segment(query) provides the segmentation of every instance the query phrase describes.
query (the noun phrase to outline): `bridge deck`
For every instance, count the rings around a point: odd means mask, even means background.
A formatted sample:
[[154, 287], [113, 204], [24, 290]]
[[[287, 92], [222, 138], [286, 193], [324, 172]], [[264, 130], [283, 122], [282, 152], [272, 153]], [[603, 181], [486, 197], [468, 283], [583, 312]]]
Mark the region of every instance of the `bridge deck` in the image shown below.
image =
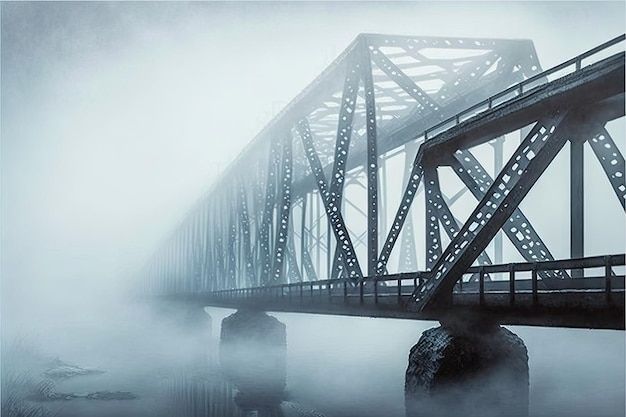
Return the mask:
[[[432, 310], [424, 312], [407, 312], [406, 305], [415, 289], [426, 282], [427, 273], [400, 274], [365, 278], [358, 282], [348, 279], [341, 279], [307, 282], [243, 289], [237, 289], [194, 295], [171, 295], [166, 298], [212, 306], [231, 308], [252, 308], [271, 311], [429, 320], [437, 320], [450, 315], [476, 314], [502, 324], [531, 325], [558, 327], [624, 329], [625, 294], [624, 275], [615, 275], [615, 269], [622, 269], [626, 259], [625, 255], [604, 256], [571, 260], [486, 266], [469, 268], [466, 281], [460, 280], [454, 290], [451, 304], [443, 311]], [[557, 280], [548, 283], [538, 278], [538, 272], [553, 268], [565, 268], [579, 272], [586, 277]], [[507, 272], [509, 279], [487, 281], [488, 273], [495, 274]], [[529, 279], [518, 276], [529, 272], [533, 275]], [[602, 273], [595, 272], [599, 267], [603, 269]], [[478, 281], [471, 281], [477, 273]]]

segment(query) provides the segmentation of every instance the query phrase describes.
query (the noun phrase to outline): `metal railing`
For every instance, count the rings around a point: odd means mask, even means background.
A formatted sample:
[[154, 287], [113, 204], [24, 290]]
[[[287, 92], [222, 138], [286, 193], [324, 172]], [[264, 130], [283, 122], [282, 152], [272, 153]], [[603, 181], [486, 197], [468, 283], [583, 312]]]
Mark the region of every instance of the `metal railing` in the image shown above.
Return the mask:
[[[566, 292], [585, 287], [582, 282], [592, 283], [586, 290], [605, 293], [607, 303], [611, 302], [614, 292], [624, 290], [624, 274], [616, 275], [614, 268], [626, 266], [626, 255], [620, 254], [574, 259], [478, 266], [469, 268], [464, 276], [479, 274], [478, 282], [463, 282], [463, 276], [459, 277], [454, 294], [478, 294], [480, 306], [484, 306], [486, 294], [502, 293], [502, 287], [507, 285], [510, 305], [515, 305], [515, 294], [531, 294], [533, 305], [537, 305], [539, 292]], [[423, 271], [372, 277], [365, 277], [358, 281], [348, 278], [298, 282], [279, 285], [225, 290], [208, 293], [209, 298], [219, 302], [239, 302], [322, 303], [327, 305], [335, 303], [352, 304], [387, 304], [403, 305], [404, 300], [422, 285], [427, 284], [430, 273]], [[546, 281], [538, 277], [538, 272], [543, 271], [570, 269], [583, 270], [602, 267], [602, 275], [556, 280], [562, 282], [558, 289], [547, 290], [539, 288], [539, 283]], [[485, 281], [486, 274], [506, 273], [509, 280]], [[531, 279], [520, 280], [517, 273], [531, 272]], [[599, 285], [598, 279], [603, 280], [603, 285]]]
[[433, 126], [425, 130], [423, 134], [418, 136], [423, 136], [425, 141], [432, 137], [445, 131], [476, 115], [481, 112], [489, 110], [495, 107], [519, 97], [533, 89], [539, 86], [544, 85], [555, 80], [547, 80], [549, 76], [561, 71], [573, 68], [573, 70], [566, 73], [557, 78], [561, 78], [567, 75], [580, 71], [583, 67], [583, 60], [599, 55], [602, 52], [622, 42], [626, 39], [626, 34], [622, 35], [589, 50], [573, 58], [547, 70], [535, 75], [488, 98]]
[[[624, 290], [624, 274], [617, 275], [613, 268], [626, 265], [626, 258], [625, 254], [615, 255], [600, 256], [563, 260], [557, 260], [538, 262], [515, 263], [499, 265], [488, 265], [472, 267], [457, 281], [455, 289], [457, 293], [467, 293], [473, 290], [478, 293], [480, 306], [485, 306], [485, 294], [490, 293], [485, 288], [488, 284], [492, 293], [508, 293], [509, 305], [514, 307], [516, 294], [530, 294], [532, 298], [532, 305], [537, 305], [539, 301], [539, 283], [550, 282], [551, 286], [544, 288], [542, 292], [574, 291], [578, 290], [593, 291], [604, 291], [607, 303], [611, 303], [613, 293], [617, 282], [620, 290]], [[580, 278], [560, 279], [538, 279], [538, 271], [573, 270], [581, 271]], [[486, 281], [487, 274], [506, 274], [506, 279], [491, 281]], [[517, 275], [521, 272], [530, 272], [530, 280], [518, 280]], [[464, 282], [463, 277], [469, 278], [474, 274], [478, 274], [478, 283]], [[601, 275], [589, 273], [585, 276], [585, 271], [595, 268], [603, 268]], [[530, 288], [524, 284], [519, 289], [516, 283], [521, 282], [526, 284], [530, 283]]]

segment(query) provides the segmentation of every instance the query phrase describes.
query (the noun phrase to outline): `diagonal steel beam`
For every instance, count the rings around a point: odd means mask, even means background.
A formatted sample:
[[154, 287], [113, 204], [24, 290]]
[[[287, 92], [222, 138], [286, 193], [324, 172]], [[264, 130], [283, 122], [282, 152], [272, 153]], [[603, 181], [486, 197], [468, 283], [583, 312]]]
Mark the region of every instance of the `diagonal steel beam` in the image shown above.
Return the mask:
[[498, 231], [511, 216], [516, 208], [567, 141], [573, 122], [581, 114], [576, 114], [569, 119], [564, 116], [573, 114], [565, 109], [557, 109], [552, 115], [537, 122], [534, 127], [509, 160], [502, 171], [486, 193], [461, 230], [448, 246], [432, 272], [431, 277], [426, 284], [415, 290], [410, 299], [407, 308], [412, 311], [422, 311], [427, 307], [447, 304], [451, 303], [452, 289], [456, 282], [471, 265], [476, 258], [486, 247]]
[[[547, 247], [520, 209], [515, 207], [512, 215], [504, 225], [503, 230], [511, 242], [527, 262], [555, 260]], [[450, 161], [451, 166], [457, 175], [475, 197], [479, 200], [483, 199], [494, 181], [485, 169], [469, 150], [464, 149], [455, 151], [454, 157]], [[539, 275], [545, 279], [559, 279], [570, 278], [565, 271], [540, 271]]]
[[247, 204], [245, 185], [241, 178], [239, 181], [239, 214], [240, 228], [242, 239], [244, 263], [244, 270], [246, 275], [246, 281], [251, 284], [256, 282], [255, 270], [254, 265], [254, 260], [252, 250], [250, 228], [250, 223]]
[[[433, 200], [432, 207], [432, 211], [434, 215], [440, 222], [443, 229], [446, 233], [451, 241], [454, 239], [460, 230], [462, 223], [455, 218], [450, 209], [445, 196], [441, 191], [438, 175], [434, 174], [431, 179], [434, 183], [429, 185], [430, 190], [434, 191], [428, 196]], [[478, 261], [480, 265], [491, 265], [492, 261], [486, 252], [482, 251], [478, 257]]]
[[278, 209], [278, 219], [276, 227], [272, 273], [271, 281], [274, 283], [283, 283], [285, 264], [285, 253], [288, 237], [291, 208], [292, 163], [292, 139], [290, 134], [281, 140], [281, 175], [279, 179], [281, 188], [281, 200]]
[[288, 274], [288, 283], [297, 282], [302, 282], [302, 276], [297, 260], [296, 255], [296, 251], [294, 239], [294, 235], [293, 231], [295, 231], [293, 222], [293, 218], [294, 217], [290, 216], [289, 221], [289, 229], [293, 232], [289, 234], [287, 241], [287, 246]]
[[[360, 54], [354, 53], [349, 64], [343, 88], [341, 104], [339, 111], [338, 122], [332, 171], [331, 176], [330, 196], [340, 211], [345, 179], [345, 167], [348, 159], [348, 155], [352, 133], [353, 120], [356, 112], [356, 102], [361, 72], [362, 60], [358, 59]], [[342, 275], [345, 261], [342, 257], [341, 250], [337, 244], [334, 255], [332, 259], [333, 265], [331, 269], [331, 277], [338, 277]]]
[[442, 246], [439, 225], [439, 220], [437, 214], [437, 207], [440, 203], [441, 198], [438, 185], [437, 167], [433, 164], [424, 165], [425, 213], [425, 226], [426, 230], [425, 237], [426, 259], [426, 270], [430, 272], [441, 256], [442, 252]]
[[270, 272], [272, 268], [271, 249], [271, 243], [270, 230], [274, 215], [273, 214], [276, 201], [276, 178], [278, 174], [278, 163], [280, 156], [280, 141], [276, 138], [270, 143], [270, 154], [268, 160], [267, 177], [264, 207], [258, 243], [259, 247], [261, 265], [260, 266], [261, 270], [260, 281], [260, 285], [268, 285], [270, 277]]
[[376, 64], [389, 78], [395, 82], [408, 94], [413, 98], [424, 108], [431, 112], [435, 112], [439, 109], [439, 105], [426, 93], [418, 86], [401, 70], [377, 48], [374, 48], [371, 53], [372, 59]]
[[355, 278], [360, 278], [363, 276], [349, 235], [342, 216], [340, 207], [335, 199], [331, 197], [320, 160], [315, 150], [310, 130], [306, 118], [299, 121], [296, 126], [296, 130], [300, 137], [309, 163], [316, 180], [320, 195], [333, 232], [342, 251], [346, 261], [346, 266], [349, 276]]
[[301, 273], [301, 279], [303, 279], [305, 272], [310, 281], [314, 281], [318, 279], [317, 278], [309, 252], [306, 235], [307, 233], [306, 223], [307, 215], [307, 193], [302, 198], [301, 230], [300, 237], [300, 244], [301, 262], [304, 270]]
[[616, 145], [608, 131], [604, 127], [594, 136], [588, 141], [593, 151], [600, 163], [604, 171], [607, 176], [616, 195], [623, 208], [626, 210], [626, 180], [625, 159]]
[[237, 277], [237, 258], [235, 252], [235, 244], [237, 236], [237, 226], [236, 213], [230, 212], [228, 216], [229, 220], [228, 249], [228, 281], [227, 286], [231, 288], [237, 288], [237, 283], [236, 279]]
[[422, 158], [424, 153], [421, 146], [417, 153], [412, 166], [410, 176], [404, 191], [401, 202], [399, 206], [388, 234], [378, 259], [377, 268], [379, 274], [383, 274], [393, 248], [402, 230], [404, 224], [409, 213], [411, 205], [417, 192], [423, 173]]
[[[417, 250], [415, 243], [415, 235], [413, 225], [412, 217], [408, 216], [401, 232], [402, 238], [399, 257], [398, 268], [398, 272], [415, 271], [418, 269]], [[413, 141], [404, 145], [404, 172], [402, 186], [401, 190], [405, 190], [410, 177], [412, 157], [412, 155], [416, 154], [419, 146], [417, 142]]]

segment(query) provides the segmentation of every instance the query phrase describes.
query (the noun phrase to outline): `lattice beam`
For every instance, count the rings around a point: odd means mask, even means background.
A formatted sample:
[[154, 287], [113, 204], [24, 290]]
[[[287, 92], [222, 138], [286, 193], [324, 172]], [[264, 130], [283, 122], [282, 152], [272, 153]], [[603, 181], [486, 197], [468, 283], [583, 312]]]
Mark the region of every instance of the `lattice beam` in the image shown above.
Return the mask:
[[413, 293], [408, 308], [417, 311], [423, 311], [428, 305], [449, 304], [452, 288], [456, 282], [471, 265], [480, 252], [484, 250], [491, 240], [508, 219], [536, 181], [565, 144], [571, 131], [566, 130], [578, 114], [564, 123], [566, 113], [571, 113], [566, 109], [556, 109], [552, 115], [537, 122], [535, 126], [514, 153], [497, 179], [491, 186], [456, 237], [452, 240], [432, 272], [432, 278]]

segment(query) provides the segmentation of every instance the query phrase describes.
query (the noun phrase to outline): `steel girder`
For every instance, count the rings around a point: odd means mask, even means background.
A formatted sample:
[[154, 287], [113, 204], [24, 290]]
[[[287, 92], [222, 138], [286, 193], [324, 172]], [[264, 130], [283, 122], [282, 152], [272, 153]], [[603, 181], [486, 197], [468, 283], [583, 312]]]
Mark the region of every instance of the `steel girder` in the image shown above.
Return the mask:
[[389, 232], [378, 258], [377, 267], [379, 274], [383, 273], [389, 260], [391, 253], [400, 234], [406, 220], [409, 214], [411, 205], [416, 195], [423, 173], [422, 159], [423, 155], [421, 146], [415, 157], [411, 170], [408, 181], [402, 196], [401, 202], [395, 216]]
[[538, 122], [513, 155], [495, 181], [490, 187], [459, 233], [452, 241], [433, 269], [432, 276], [427, 283], [413, 293], [409, 308], [420, 312], [431, 303], [445, 303], [450, 301], [437, 299], [451, 297], [451, 289], [458, 279], [473, 262], [480, 252], [484, 249], [510, 216], [532, 186], [567, 141], [566, 133], [563, 127], [568, 123], [562, 123], [569, 109], [556, 109], [552, 115]]
[[377, 134], [376, 111], [375, 93], [372, 75], [371, 61], [365, 43], [362, 43], [362, 72], [361, 76], [364, 88], [366, 113], [365, 115], [366, 121], [367, 143], [367, 167], [368, 209], [367, 216], [368, 220], [367, 227], [368, 235], [367, 240], [368, 248], [367, 252], [368, 262], [368, 275], [372, 276], [377, 274], [378, 238], [378, 161], [379, 157], [377, 147]]
[[622, 207], [626, 210], [626, 179], [625, 160], [612, 138], [606, 129], [602, 128], [599, 132], [588, 141], [593, 151], [600, 163], [611, 184], [614, 191]]
[[[431, 216], [428, 220], [432, 222], [440, 222], [444, 229], [450, 240], [454, 240], [460, 229], [459, 223], [453, 215], [441, 191], [438, 175], [436, 169], [432, 169], [433, 173], [424, 177], [427, 193], [427, 205]], [[481, 265], [488, 265], [492, 264], [491, 260], [484, 250], [478, 255], [478, 263]], [[437, 259], [441, 256], [441, 249], [438, 250], [437, 257], [432, 259], [433, 266]], [[438, 232], [439, 239], [441, 237]], [[429, 270], [433, 267], [431, 266]]]
[[424, 175], [425, 201], [426, 207], [425, 214], [426, 234], [425, 232], [426, 262], [426, 270], [430, 271], [441, 256], [442, 250], [442, 245], [439, 224], [439, 219], [437, 215], [438, 207], [441, 203], [441, 195], [439, 189], [439, 183], [436, 165], [429, 164], [424, 167]]
[[[299, 282], [303, 280], [302, 275], [296, 256], [296, 250], [293, 233], [287, 235], [287, 252], [288, 268], [287, 277], [288, 283], [295, 282]], [[288, 230], [294, 230], [293, 218], [291, 216], [289, 219], [289, 226]]]
[[[320, 272], [313, 266], [306, 240], [319, 241], [319, 237], [301, 235], [299, 249], [295, 244], [291, 218], [292, 200], [305, 198], [317, 185], [338, 249], [330, 262], [343, 267], [350, 277], [363, 277], [349, 231], [343, 221], [341, 210], [343, 187], [348, 170], [362, 165], [368, 181], [367, 267], [369, 276], [384, 273], [391, 250], [402, 229], [405, 220], [396, 217], [384, 246], [378, 249], [378, 157], [414, 139], [420, 131], [501, 89], [537, 73], [540, 69], [530, 41], [401, 37], [377, 35], [362, 35], [317, 79], [266, 127], [224, 173], [219, 181], [189, 216], [193, 218], [201, 213], [204, 220], [193, 223], [193, 231], [185, 236], [180, 234], [167, 247], [174, 247], [160, 264], [161, 276], [168, 277], [167, 269], [176, 270], [167, 280], [178, 285], [186, 282], [185, 291], [196, 291], [284, 281], [285, 263], [291, 263], [297, 270], [297, 255], [293, 251], [299, 250], [302, 268], [309, 279], [316, 279]], [[286, 193], [282, 137], [286, 137], [296, 122], [305, 119], [309, 121], [310, 146], [304, 148], [293, 145], [290, 193]], [[429, 56], [432, 50], [454, 52], [451, 56], [440, 58]], [[358, 95], [364, 99], [364, 110], [355, 106]], [[204, 263], [190, 261], [204, 252]], [[412, 175], [407, 187], [418, 185]], [[308, 214], [303, 210], [303, 229]], [[320, 187], [318, 178], [322, 179], [326, 186]], [[207, 284], [197, 283], [198, 277]], [[299, 139], [293, 134], [291, 141]]]
[[[320, 161], [314, 148], [310, 130], [306, 119], [299, 121], [296, 129], [301, 138], [303, 146], [305, 150], [316, 179], [320, 195], [335, 236], [339, 244], [344, 257], [349, 276], [354, 277], [361, 277], [362, 275], [351, 240], [341, 213], [341, 207], [337, 204], [337, 200], [333, 198], [326, 181]], [[328, 251], [331, 251], [329, 246]]]
[[248, 211], [248, 205], [244, 181], [240, 179], [239, 184], [239, 191], [238, 195], [239, 201], [239, 220], [241, 228], [244, 266], [245, 280], [250, 286], [257, 282], [256, 273], [254, 266], [254, 259], [251, 241], [251, 229]]
[[307, 195], [305, 194], [302, 199], [301, 230], [301, 245], [300, 247], [301, 261], [304, 270], [301, 276], [304, 277], [304, 272], [310, 281], [314, 281], [318, 279], [313, 264], [312, 260], [310, 256], [308, 244], [308, 238], [306, 225], [307, 213]]
[[[412, 217], [409, 215], [402, 229], [402, 233], [399, 259], [398, 266], [398, 271], [403, 272], [418, 270], [417, 253]], [[418, 145], [416, 142], [409, 142], [404, 146], [405, 162], [404, 170], [405, 174], [403, 177], [402, 190], [406, 189], [408, 183], [411, 170], [411, 156], [417, 153]]]
[[[555, 260], [545, 244], [520, 209], [516, 208], [503, 229], [505, 233], [521, 255], [529, 262]], [[478, 200], [482, 199], [494, 181], [485, 169], [469, 150], [461, 149], [454, 152], [454, 157], [450, 159], [450, 165], [459, 178]], [[554, 278], [561, 279], [569, 277], [565, 271], [541, 271], [540, 276], [545, 279]]]
[[291, 206], [292, 161], [292, 142], [290, 137], [286, 137], [281, 143], [282, 152], [281, 161], [282, 168], [281, 173], [281, 200], [279, 204], [278, 217], [275, 236], [273, 263], [273, 274], [271, 278], [272, 283], [282, 283], [283, 279], [285, 252], [287, 243], [290, 220]]
[[[339, 112], [332, 171], [330, 179], [329, 204], [341, 211], [343, 191], [345, 183], [345, 172], [350, 148], [354, 116], [356, 112], [356, 101], [363, 62], [354, 55], [348, 63]], [[344, 247], [335, 249], [335, 255], [332, 260], [331, 277], [342, 276], [344, 264], [350, 264], [345, 265], [349, 275], [355, 279], [362, 276], [355, 252], [353, 258], [343, 258]], [[330, 219], [329, 227], [336, 229], [339, 219]], [[333, 231], [340, 234], [342, 230], [333, 230]], [[347, 229], [343, 224], [340, 229]], [[357, 267], [355, 271], [355, 262]]]
[[272, 249], [271, 226], [273, 222], [276, 197], [276, 184], [279, 173], [280, 143], [277, 137], [273, 139], [270, 149], [270, 155], [267, 172], [267, 177], [264, 207], [262, 221], [258, 238], [258, 244], [260, 249], [261, 271], [260, 283], [266, 286], [270, 281], [270, 272], [272, 268], [272, 261], [271, 257]]
[[[593, 106], [572, 108], [562, 105], [538, 121], [511, 157], [495, 181], [491, 184], [478, 205], [457, 235], [446, 249], [435, 266], [427, 283], [416, 290], [407, 306], [408, 310], [417, 311], [449, 304], [452, 288], [458, 279], [471, 264], [515, 211], [521, 201], [544, 171], [570, 138], [583, 137], [604, 124], [601, 105], [596, 110]], [[545, 249], [539, 248], [539, 254], [546, 256]]]

